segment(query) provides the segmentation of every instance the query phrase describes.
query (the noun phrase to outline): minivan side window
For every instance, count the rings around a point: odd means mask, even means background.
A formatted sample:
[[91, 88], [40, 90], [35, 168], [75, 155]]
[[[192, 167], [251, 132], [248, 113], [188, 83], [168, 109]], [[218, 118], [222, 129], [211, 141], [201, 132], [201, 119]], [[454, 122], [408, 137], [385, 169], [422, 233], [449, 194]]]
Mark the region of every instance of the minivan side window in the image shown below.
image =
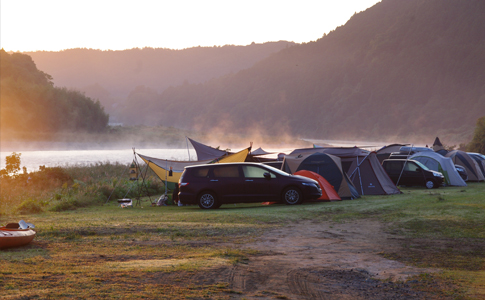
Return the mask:
[[201, 168], [196, 168], [192, 170], [192, 175], [193, 177], [202, 178], [207, 178], [208, 176], [209, 171], [209, 167], [205, 167]]
[[276, 178], [276, 175], [271, 172], [268, 171], [268, 170], [255, 166], [242, 166], [243, 172], [245, 178], [264, 178], [264, 173], [269, 173], [271, 174], [271, 178]]
[[214, 167], [213, 172], [215, 178], [234, 178], [239, 177], [239, 169], [237, 165], [235, 166], [218, 166]]

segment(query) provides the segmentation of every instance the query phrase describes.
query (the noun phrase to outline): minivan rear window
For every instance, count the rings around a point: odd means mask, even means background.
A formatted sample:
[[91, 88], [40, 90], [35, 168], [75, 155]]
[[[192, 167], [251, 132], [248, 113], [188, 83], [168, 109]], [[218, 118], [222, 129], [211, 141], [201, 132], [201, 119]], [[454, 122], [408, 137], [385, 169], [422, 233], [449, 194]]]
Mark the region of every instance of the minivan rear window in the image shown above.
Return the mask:
[[402, 169], [402, 163], [399, 161], [387, 161], [386, 168], [389, 171], [401, 171]]
[[209, 169], [209, 167], [205, 167], [201, 168], [196, 168], [192, 170], [192, 173], [193, 177], [202, 178], [204, 178], [208, 177]]

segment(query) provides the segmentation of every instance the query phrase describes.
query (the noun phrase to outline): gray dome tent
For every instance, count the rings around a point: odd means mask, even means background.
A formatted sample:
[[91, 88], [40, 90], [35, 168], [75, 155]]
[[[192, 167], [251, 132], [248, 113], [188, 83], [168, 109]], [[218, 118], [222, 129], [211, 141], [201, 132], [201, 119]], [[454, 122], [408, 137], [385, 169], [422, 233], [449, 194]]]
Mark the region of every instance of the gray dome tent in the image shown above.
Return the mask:
[[367, 151], [356, 147], [350, 148], [316, 148], [296, 149], [289, 155], [297, 155], [301, 153], [312, 153], [319, 152], [333, 155], [338, 157], [341, 159], [343, 171], [347, 174], [359, 193], [362, 195], [380, 195], [399, 194], [401, 192], [391, 180], [385, 171], [377, 158], [376, 152]]
[[292, 174], [301, 170], [306, 170], [314, 172], [325, 178], [334, 188], [342, 200], [359, 198], [360, 197], [355, 187], [348, 177], [345, 172], [343, 172], [340, 158], [328, 154], [316, 152], [317, 153], [306, 153], [298, 154], [294, 156], [290, 155], [285, 156], [281, 169], [286, 172]]

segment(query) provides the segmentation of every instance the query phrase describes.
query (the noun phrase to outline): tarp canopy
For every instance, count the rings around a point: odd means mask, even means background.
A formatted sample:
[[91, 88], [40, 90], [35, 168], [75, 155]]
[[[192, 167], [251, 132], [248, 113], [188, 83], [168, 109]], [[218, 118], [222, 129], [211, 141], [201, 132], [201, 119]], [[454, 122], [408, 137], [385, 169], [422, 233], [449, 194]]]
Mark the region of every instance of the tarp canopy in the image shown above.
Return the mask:
[[466, 169], [469, 181], [481, 181], [485, 180], [485, 178], [480, 169], [476, 161], [469, 156], [466, 152], [459, 150], [454, 150], [447, 153], [445, 156], [451, 158], [454, 163], [462, 166]]
[[221, 157], [225, 155], [231, 154], [232, 153], [228, 152], [208, 146], [201, 143], [195, 141], [187, 137], [188, 140], [190, 141], [196, 152], [198, 160], [216, 159]]
[[382, 154], [385, 153], [389, 154], [395, 152], [399, 152], [401, 148], [401, 147], [409, 145], [410, 144], [392, 144], [384, 146], [375, 152], [378, 154]]
[[409, 144], [391, 144], [389, 145], [383, 146], [383, 147], [376, 151], [377, 157], [381, 164], [383, 160], [388, 159], [391, 153], [400, 151], [401, 147], [408, 145]]
[[[175, 188], [175, 184], [177, 184], [185, 167], [187, 166], [204, 164], [211, 163], [219, 163], [240, 162], [244, 162], [251, 148], [247, 148], [236, 153], [227, 155], [220, 157], [222, 158], [199, 161], [174, 161], [163, 159], [159, 159], [142, 155], [138, 153], [137, 154], [155, 173], [163, 182], [167, 181], [167, 187], [172, 190]], [[169, 176], [172, 169], [172, 176]]]
[[319, 184], [322, 190], [322, 196], [316, 200], [327, 201], [334, 201], [341, 200], [340, 196], [338, 194], [335, 190], [334, 188], [324, 177], [317, 173], [311, 171], [305, 170], [301, 170], [296, 172], [293, 174], [303, 176], [316, 180]]
[[[229, 155], [235, 153], [233, 152], [225, 151], [217, 149], [212, 147], [193, 140], [187, 137], [193, 146], [196, 152], [198, 160], [212, 159], [216, 159], [225, 155]], [[259, 157], [270, 154], [273, 154], [273, 152], [268, 152], [264, 150], [261, 147], [251, 152], [247, 155], [246, 161], [251, 162], [261, 162], [273, 161], [277, 159], [271, 158], [267, 158]]]
[[267, 152], [260, 147], [260, 148], [257, 149], [253, 151], [251, 151], [250, 155], [255, 156], [260, 156], [265, 155], [274, 154], [274, 152]]
[[341, 199], [352, 199], [359, 198], [359, 194], [351, 181], [343, 170], [340, 158], [335, 156], [319, 152], [313, 153], [304, 153], [295, 155], [289, 155], [285, 156], [281, 169], [286, 172], [292, 174], [302, 170], [306, 170], [314, 172], [320, 175], [326, 179], [339, 195]]
[[441, 150], [445, 150], [443, 146], [438, 137], [436, 137], [434, 142], [432, 146], [432, 149], [437, 152]]
[[453, 186], [468, 186], [465, 182], [461, 177], [456, 169], [452, 160], [447, 157], [445, 157], [435, 152], [424, 151], [426, 152], [418, 152], [408, 158], [411, 160], [415, 160], [420, 162], [430, 169], [436, 171], [441, 172], [445, 178], [445, 184]]
[[366, 150], [360, 148], [354, 147], [322, 147], [318, 148], [306, 148], [296, 149], [292, 151], [289, 155], [296, 155], [304, 153], [317, 153], [315, 152], [325, 153], [340, 157], [355, 157], [361, 155], [365, 155], [370, 152]]

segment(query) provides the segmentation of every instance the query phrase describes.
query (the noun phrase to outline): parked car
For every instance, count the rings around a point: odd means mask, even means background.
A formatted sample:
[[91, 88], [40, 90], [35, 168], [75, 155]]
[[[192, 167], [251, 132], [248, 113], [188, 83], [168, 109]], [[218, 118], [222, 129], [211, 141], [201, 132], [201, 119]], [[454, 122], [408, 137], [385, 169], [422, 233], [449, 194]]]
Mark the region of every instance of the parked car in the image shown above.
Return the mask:
[[396, 185], [415, 186], [424, 186], [429, 189], [433, 188], [437, 188], [442, 185], [444, 181], [444, 177], [442, 173], [430, 170], [426, 166], [419, 162], [414, 160], [398, 159], [388, 159], [383, 161], [382, 166], [391, 179]]
[[463, 166], [455, 164], [455, 168], [460, 176], [464, 181], [468, 181], [468, 177], [466, 169]]
[[317, 199], [322, 195], [322, 191], [317, 181], [302, 176], [292, 175], [267, 165], [256, 163], [222, 163], [191, 166], [185, 167], [179, 182], [179, 200], [184, 204], [198, 204], [201, 209], [214, 209], [228, 203], [240, 203], [263, 202], [267, 201], [284, 203], [288, 205], [300, 204], [306, 199]]
[[403, 146], [402, 146], [398, 152], [393, 152], [390, 154], [388, 159], [406, 159], [418, 152], [429, 151], [434, 151], [430, 148], [426, 147]]

